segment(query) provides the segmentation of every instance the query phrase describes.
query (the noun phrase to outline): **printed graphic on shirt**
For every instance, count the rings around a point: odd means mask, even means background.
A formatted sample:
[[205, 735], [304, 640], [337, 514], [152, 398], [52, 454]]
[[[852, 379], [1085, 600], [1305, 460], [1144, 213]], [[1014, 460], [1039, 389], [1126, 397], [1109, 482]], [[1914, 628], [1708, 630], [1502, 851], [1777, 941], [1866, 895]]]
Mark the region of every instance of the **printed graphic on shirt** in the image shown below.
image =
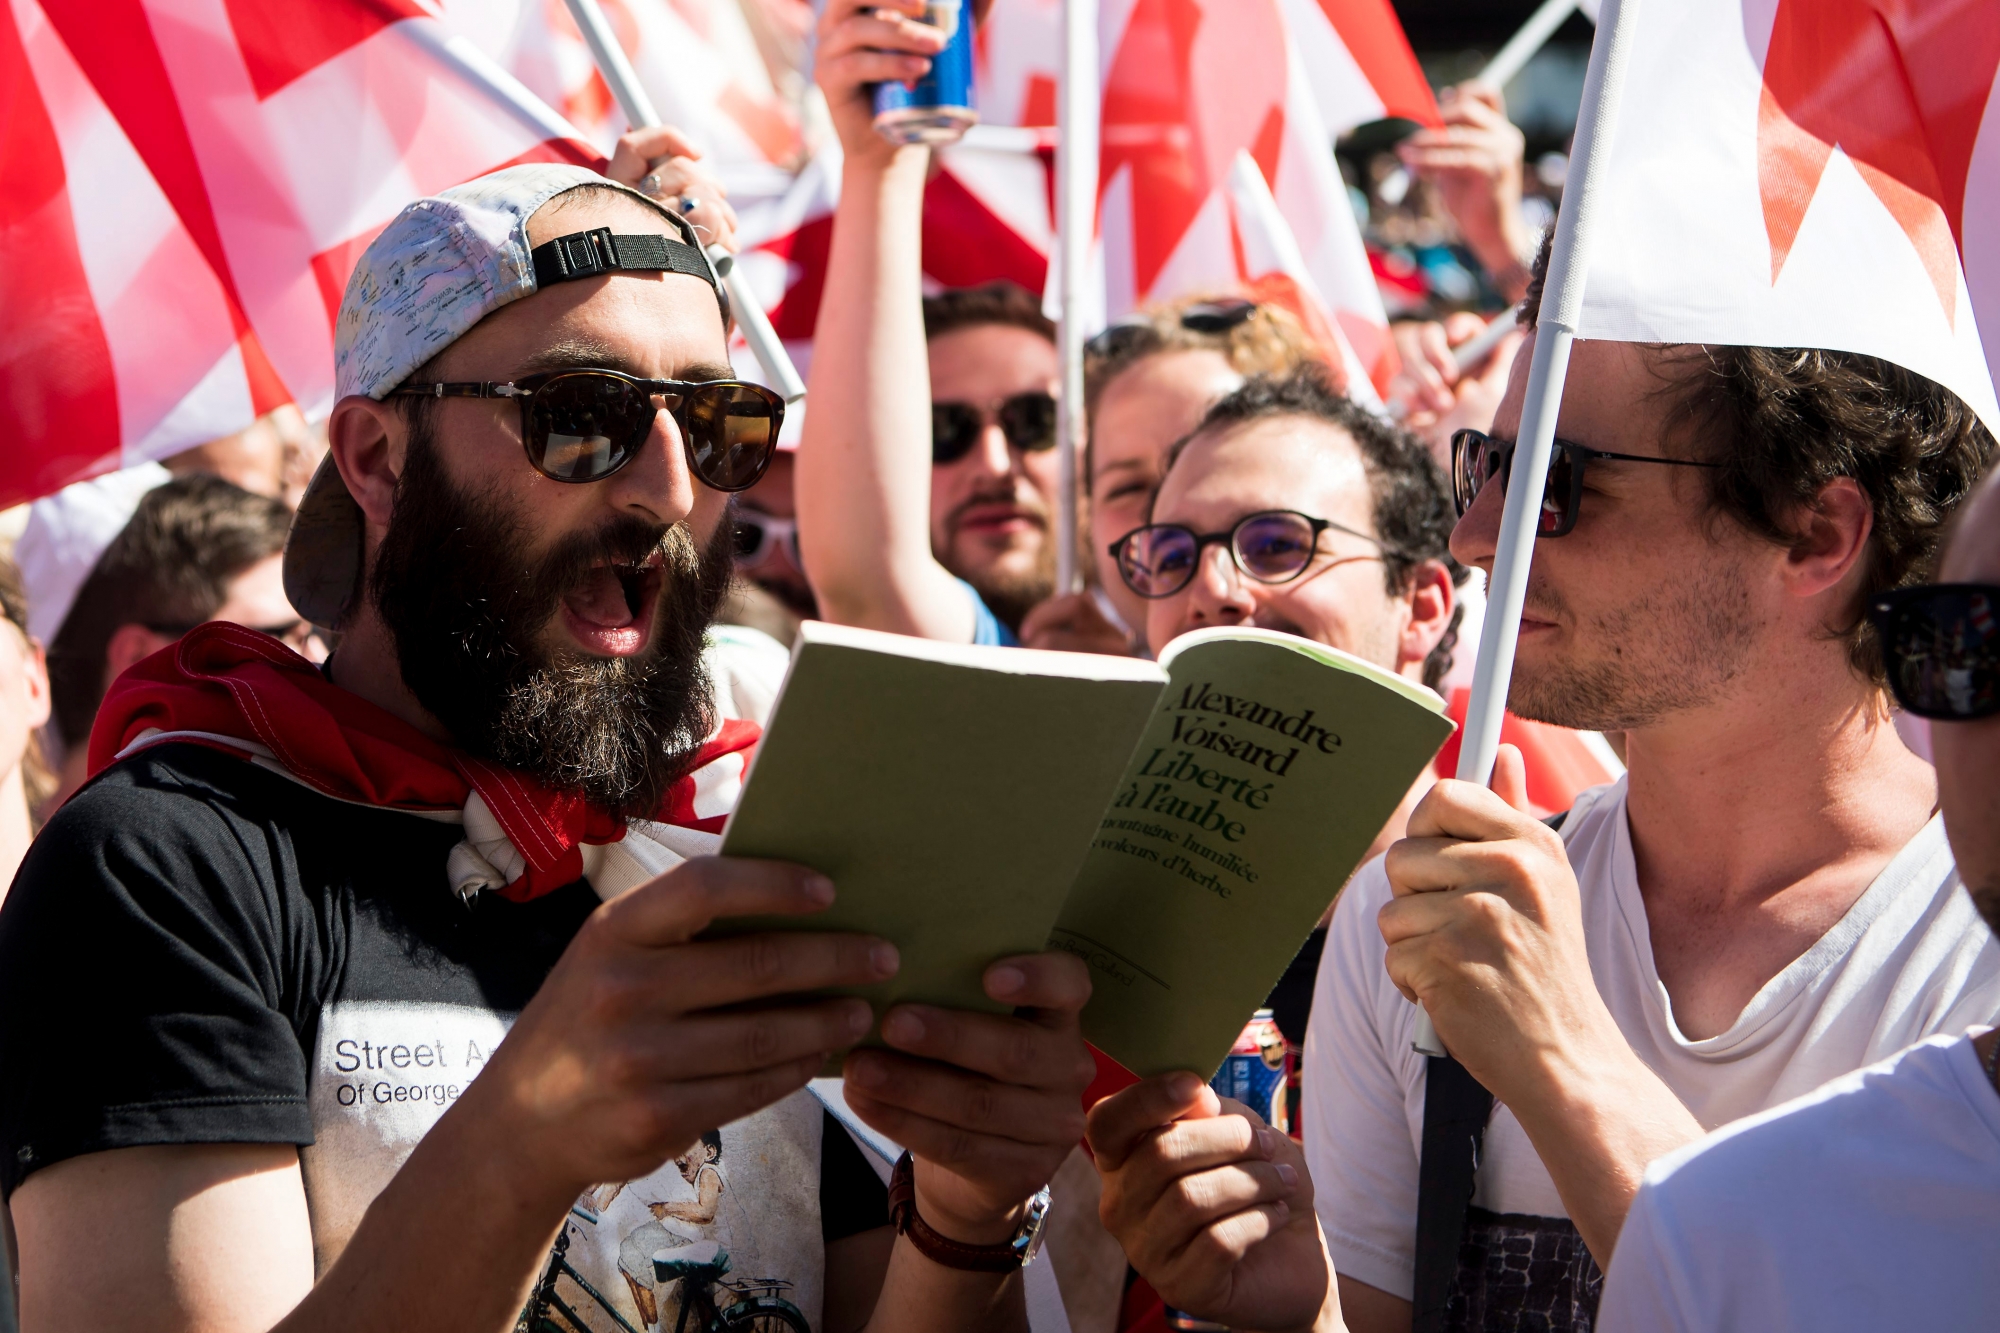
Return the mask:
[[[528, 1333], [813, 1333], [821, 1313], [824, 1264], [818, 1201], [821, 1107], [803, 1090], [758, 1114], [706, 1133], [683, 1154], [644, 1179], [598, 1185], [575, 1201], [519, 1326]], [[338, 1002], [323, 1011], [309, 1098], [316, 1139], [301, 1155], [320, 1273], [338, 1257], [366, 1210], [426, 1133], [484, 1066], [505, 1034], [511, 1016], [463, 1006], [398, 1002]]]

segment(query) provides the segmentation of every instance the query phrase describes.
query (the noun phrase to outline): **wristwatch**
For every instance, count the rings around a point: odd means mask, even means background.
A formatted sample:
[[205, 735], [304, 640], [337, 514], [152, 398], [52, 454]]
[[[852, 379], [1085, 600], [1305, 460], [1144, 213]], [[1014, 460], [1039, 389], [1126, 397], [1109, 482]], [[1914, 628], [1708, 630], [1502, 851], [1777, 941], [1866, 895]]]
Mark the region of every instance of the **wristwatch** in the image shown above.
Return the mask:
[[890, 1216], [896, 1231], [910, 1240], [917, 1251], [938, 1264], [963, 1271], [1006, 1273], [1026, 1268], [1040, 1251], [1051, 1200], [1051, 1189], [1046, 1185], [1029, 1201], [1026, 1215], [1014, 1236], [1006, 1242], [988, 1245], [968, 1245], [949, 1238], [934, 1230], [922, 1218], [916, 1208], [912, 1155], [906, 1150], [896, 1163], [889, 1182], [888, 1195]]

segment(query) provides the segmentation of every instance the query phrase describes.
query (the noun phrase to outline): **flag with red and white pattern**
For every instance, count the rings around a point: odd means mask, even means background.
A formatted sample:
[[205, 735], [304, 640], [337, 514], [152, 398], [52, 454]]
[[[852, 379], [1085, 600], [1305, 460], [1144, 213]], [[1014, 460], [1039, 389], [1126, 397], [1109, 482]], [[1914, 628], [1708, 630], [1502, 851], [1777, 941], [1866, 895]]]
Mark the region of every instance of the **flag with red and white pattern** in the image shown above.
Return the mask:
[[405, 203], [503, 166], [532, 160], [599, 161], [567, 124], [415, 0], [10, 0], [0, 37], [0, 311], [0, 436], [0, 508], [52, 492], [71, 482], [229, 434], [286, 401], [323, 413], [333, 393], [333, 319], [357, 254]]

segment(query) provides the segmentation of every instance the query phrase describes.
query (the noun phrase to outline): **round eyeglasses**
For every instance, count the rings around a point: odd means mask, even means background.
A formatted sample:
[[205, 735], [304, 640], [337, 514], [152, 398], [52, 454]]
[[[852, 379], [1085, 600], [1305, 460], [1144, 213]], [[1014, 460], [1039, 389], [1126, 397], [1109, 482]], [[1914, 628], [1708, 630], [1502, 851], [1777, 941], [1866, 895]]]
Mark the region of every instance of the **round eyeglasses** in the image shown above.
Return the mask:
[[1250, 513], [1225, 532], [1200, 534], [1181, 524], [1150, 524], [1130, 531], [1109, 547], [1124, 582], [1139, 597], [1155, 599], [1171, 596], [1186, 588], [1199, 568], [1203, 550], [1210, 545], [1225, 545], [1237, 567], [1246, 577], [1265, 584], [1282, 584], [1299, 578], [1315, 559], [1320, 534], [1330, 529], [1367, 541], [1379, 551], [1386, 549], [1379, 539], [1331, 521], [1286, 509]]

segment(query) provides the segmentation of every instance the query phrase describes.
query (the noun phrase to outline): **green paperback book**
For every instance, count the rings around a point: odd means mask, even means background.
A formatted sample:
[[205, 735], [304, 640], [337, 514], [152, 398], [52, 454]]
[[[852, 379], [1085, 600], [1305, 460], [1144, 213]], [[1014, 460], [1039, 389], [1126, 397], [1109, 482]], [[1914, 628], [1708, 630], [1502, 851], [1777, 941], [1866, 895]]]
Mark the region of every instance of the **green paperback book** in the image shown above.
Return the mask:
[[717, 928], [865, 931], [894, 941], [904, 960], [897, 978], [859, 992], [881, 1009], [902, 1000], [1002, 1012], [981, 990], [983, 969], [999, 957], [1057, 947], [1089, 963], [1094, 990], [1082, 1019], [1085, 1038], [1142, 1077], [1178, 1069], [1213, 1070], [1452, 727], [1436, 694], [1359, 659], [1295, 636], [1256, 628], [1199, 630], [1171, 642], [1158, 661], [947, 644], [808, 621], [802, 628], [782, 691], [723, 839], [723, 855], [788, 859], [828, 873], [838, 888], [834, 906], [810, 917], [728, 921]]

